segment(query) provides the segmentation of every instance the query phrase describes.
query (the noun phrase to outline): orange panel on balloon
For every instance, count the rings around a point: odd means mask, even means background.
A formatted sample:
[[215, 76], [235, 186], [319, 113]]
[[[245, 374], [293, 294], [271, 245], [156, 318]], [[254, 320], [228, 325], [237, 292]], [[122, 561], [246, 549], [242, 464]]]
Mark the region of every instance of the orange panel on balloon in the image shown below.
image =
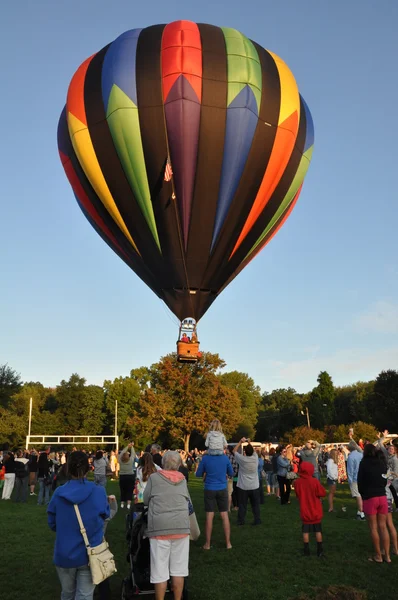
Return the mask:
[[67, 112], [71, 113], [75, 117], [85, 125], [87, 125], [86, 114], [84, 102], [84, 86], [86, 74], [91, 60], [94, 58], [95, 54], [85, 60], [75, 73], [69, 86], [67, 97]]
[[[266, 171], [256, 198], [242, 231], [231, 255], [235, 253], [244, 239], [255, 223], [267, 204], [276, 188], [285, 170], [291, 156], [296, 141], [299, 123], [297, 111], [295, 112], [278, 127], [272, 151], [267, 167]], [[292, 135], [292, 127], [296, 134]]]

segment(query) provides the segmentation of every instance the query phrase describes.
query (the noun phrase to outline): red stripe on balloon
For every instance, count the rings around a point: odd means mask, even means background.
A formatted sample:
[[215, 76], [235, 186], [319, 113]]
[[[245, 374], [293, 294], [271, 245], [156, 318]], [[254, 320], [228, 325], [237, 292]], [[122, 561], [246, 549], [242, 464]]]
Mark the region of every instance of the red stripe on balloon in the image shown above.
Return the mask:
[[194, 90], [199, 102], [201, 102], [202, 96], [202, 47], [200, 33], [197, 24], [190, 21], [181, 20], [167, 24], [163, 32], [161, 54], [162, 70], [163, 98], [165, 102], [169, 93], [173, 85], [180, 75], [184, 75]]
[[70, 184], [79, 201], [90, 216], [103, 233], [126, 259], [128, 261], [129, 257], [121, 247], [103, 220], [98, 214], [95, 209], [85, 191], [73, 167], [73, 165], [68, 156], [59, 151], [61, 161]]

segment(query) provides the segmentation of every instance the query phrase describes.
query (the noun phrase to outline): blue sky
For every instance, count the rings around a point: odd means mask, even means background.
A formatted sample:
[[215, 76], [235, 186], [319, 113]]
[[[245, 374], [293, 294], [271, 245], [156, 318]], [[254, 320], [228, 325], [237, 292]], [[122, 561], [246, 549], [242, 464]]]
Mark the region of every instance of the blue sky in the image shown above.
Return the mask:
[[398, 207], [396, 187], [398, 123], [396, 117], [398, 82], [396, 75], [398, 6], [397, 2], [297, 0], [236, 2], [184, 1], [70, 0], [66, 3], [24, 0], [3, 6], [0, 29], [1, 123], [0, 163], [1, 167], [0, 226], [1, 293], [0, 364], [7, 362], [26, 380], [38, 380], [52, 387], [75, 371], [92, 383], [128, 374], [131, 368], [150, 364], [175, 348], [176, 319], [94, 232], [78, 208], [57, 156], [56, 129], [71, 76], [83, 60], [127, 29], [183, 19], [234, 27], [283, 58], [289, 65], [312, 112], [315, 126], [315, 151], [299, 202], [285, 226], [265, 249], [220, 296], [200, 323], [202, 349], [220, 353], [228, 367], [249, 373], [263, 390], [289, 386], [305, 392], [314, 387], [319, 370], [328, 370], [338, 385], [374, 378], [381, 369], [398, 367]]

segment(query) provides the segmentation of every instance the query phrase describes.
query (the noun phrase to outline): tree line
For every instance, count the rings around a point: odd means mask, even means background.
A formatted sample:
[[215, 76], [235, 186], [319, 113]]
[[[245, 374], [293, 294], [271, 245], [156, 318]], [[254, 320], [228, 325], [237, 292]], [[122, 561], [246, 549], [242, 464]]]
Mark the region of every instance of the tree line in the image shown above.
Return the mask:
[[54, 388], [45, 387], [39, 382], [23, 382], [17, 372], [9, 365], [0, 365], [0, 444], [7, 443], [14, 447], [24, 445], [28, 426], [29, 398], [33, 398], [32, 425], [31, 435], [112, 435], [114, 431], [116, 403], [118, 408], [118, 431], [121, 441], [138, 440], [141, 447], [156, 439], [168, 447], [187, 448], [201, 445], [209, 423], [213, 418], [220, 418], [227, 439], [236, 440], [243, 436], [262, 441], [289, 440], [296, 445], [310, 438], [325, 441], [344, 441], [347, 437], [347, 428], [354, 424], [356, 435], [366, 440], [375, 437], [378, 430], [398, 431], [398, 372], [394, 370], [382, 371], [374, 381], [358, 383], [341, 387], [334, 386], [331, 376], [325, 371], [319, 374], [316, 386], [308, 393], [302, 394], [290, 387], [263, 393], [248, 374], [236, 371], [220, 372], [226, 365], [219, 355], [206, 352], [196, 364], [178, 364], [175, 354], [169, 354], [151, 366], [134, 369], [126, 376], [104, 381], [103, 386], [87, 385], [86, 380], [78, 374], [73, 374]]

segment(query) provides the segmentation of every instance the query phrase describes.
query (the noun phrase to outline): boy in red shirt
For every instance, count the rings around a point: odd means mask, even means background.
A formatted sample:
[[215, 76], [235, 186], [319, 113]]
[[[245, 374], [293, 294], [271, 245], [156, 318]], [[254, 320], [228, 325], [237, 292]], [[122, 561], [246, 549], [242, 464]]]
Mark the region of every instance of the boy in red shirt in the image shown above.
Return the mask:
[[321, 499], [326, 496], [326, 490], [314, 476], [314, 466], [308, 462], [302, 462], [299, 471], [299, 479], [295, 481], [295, 492], [300, 504], [300, 516], [303, 524], [302, 527], [304, 547], [304, 555], [310, 555], [309, 540], [309, 533], [315, 532], [317, 544], [317, 557], [323, 557], [322, 530], [322, 523], [323, 511]]

